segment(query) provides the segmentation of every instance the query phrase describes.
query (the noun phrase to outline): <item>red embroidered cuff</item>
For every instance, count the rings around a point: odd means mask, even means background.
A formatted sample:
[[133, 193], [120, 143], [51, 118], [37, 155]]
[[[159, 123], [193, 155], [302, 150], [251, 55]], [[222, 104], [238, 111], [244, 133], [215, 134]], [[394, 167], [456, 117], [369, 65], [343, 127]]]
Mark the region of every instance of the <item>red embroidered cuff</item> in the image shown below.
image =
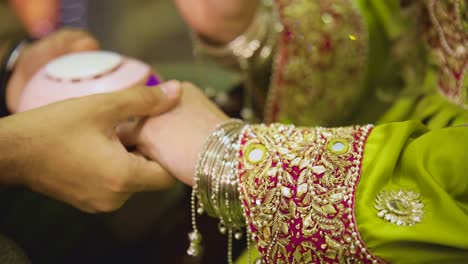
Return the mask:
[[354, 215], [354, 196], [361, 172], [361, 163], [364, 145], [372, 126], [337, 128], [330, 129], [322, 128], [300, 128], [276, 124], [268, 126], [250, 126], [244, 130], [241, 141], [239, 169], [240, 185], [240, 193], [243, 200], [245, 214], [251, 231], [265, 263], [343, 263], [341, 262], [384, 263], [370, 253], [359, 236]]

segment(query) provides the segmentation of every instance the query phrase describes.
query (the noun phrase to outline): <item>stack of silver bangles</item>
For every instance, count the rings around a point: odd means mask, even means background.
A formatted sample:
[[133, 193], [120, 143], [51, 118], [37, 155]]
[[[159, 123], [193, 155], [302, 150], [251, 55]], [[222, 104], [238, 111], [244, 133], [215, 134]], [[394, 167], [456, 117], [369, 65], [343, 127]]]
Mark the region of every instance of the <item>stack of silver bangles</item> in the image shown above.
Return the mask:
[[240, 120], [231, 120], [221, 125], [212, 135], [207, 144], [207, 148], [199, 161], [198, 171], [196, 172], [198, 180], [198, 188], [200, 205], [210, 216], [219, 218], [222, 222], [228, 226], [233, 227], [241, 225], [245, 222], [240, 205], [239, 196], [237, 189], [237, 180], [236, 167], [238, 159], [238, 140], [243, 124]]
[[238, 164], [240, 143], [239, 138], [245, 125], [241, 120], [232, 119], [219, 125], [209, 137], [207, 140], [199, 158], [195, 174], [195, 183], [193, 187], [192, 198], [192, 219], [193, 231], [189, 234], [190, 244], [187, 254], [194, 256], [198, 255], [201, 249], [201, 236], [196, 225], [196, 213], [201, 214], [205, 212], [209, 215], [220, 219], [219, 230], [222, 234], [228, 233], [229, 237], [228, 244], [228, 263], [232, 263], [232, 233], [236, 239], [242, 239], [242, 227], [244, 227], [246, 222], [239, 196], [237, 168]]

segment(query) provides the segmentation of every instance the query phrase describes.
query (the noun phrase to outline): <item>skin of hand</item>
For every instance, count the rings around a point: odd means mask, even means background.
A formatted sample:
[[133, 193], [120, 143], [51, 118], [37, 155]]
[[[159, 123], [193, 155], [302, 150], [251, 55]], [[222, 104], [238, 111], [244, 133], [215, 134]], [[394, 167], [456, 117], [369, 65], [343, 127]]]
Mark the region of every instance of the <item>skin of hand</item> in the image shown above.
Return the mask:
[[58, 57], [69, 53], [85, 51], [98, 50], [99, 48], [99, 42], [89, 34], [80, 30], [65, 29], [57, 32], [39, 41], [25, 47], [21, 53], [12, 75], [8, 83], [6, 92], [7, 104], [8, 107], [11, 112], [16, 112], [19, 100], [22, 90], [28, 82], [38, 70], [51, 60]]
[[189, 185], [193, 185], [193, 178], [196, 164], [201, 150], [207, 139], [217, 125], [224, 121], [228, 120], [228, 117], [201, 92], [198, 88], [191, 84], [187, 83], [182, 83], [183, 95], [180, 103], [171, 111], [158, 116], [148, 118], [142, 126], [141, 131], [137, 140], [139, 151], [151, 159], [156, 160], [174, 176], [179, 180]]
[[244, 32], [248, 28], [261, 0], [174, 0], [182, 16], [193, 30], [201, 36], [216, 44], [223, 44], [227, 43]]
[[114, 93], [100, 94], [63, 101], [0, 119], [0, 172], [0, 183], [7, 185], [23, 185], [35, 191], [58, 199], [86, 212], [108, 212], [118, 209], [134, 192], [160, 189], [171, 185], [175, 180], [158, 163], [147, 160], [143, 156], [128, 152], [116, 134], [116, 126], [132, 118], [144, 117], [150, 115], [157, 115], [170, 110], [179, 102], [181, 95], [180, 82], [171, 81], [154, 88], [142, 87], [135, 87]]
[[9, 0], [8, 2], [19, 18], [24, 26], [31, 36], [38, 37], [42, 37], [50, 33], [57, 25], [59, 17], [60, 9], [60, 0], [43, 0], [39, 1], [35, 0]]

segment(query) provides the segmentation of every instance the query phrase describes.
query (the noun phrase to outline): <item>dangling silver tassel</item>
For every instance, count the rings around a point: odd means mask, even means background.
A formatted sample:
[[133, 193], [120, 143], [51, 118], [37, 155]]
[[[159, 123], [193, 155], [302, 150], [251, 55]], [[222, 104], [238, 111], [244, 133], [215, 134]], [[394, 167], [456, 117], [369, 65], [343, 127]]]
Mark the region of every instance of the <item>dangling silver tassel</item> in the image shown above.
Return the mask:
[[[192, 227], [193, 229], [191, 233], [188, 234], [189, 242], [189, 247], [187, 250], [187, 254], [191, 256], [195, 257], [199, 255], [202, 249], [202, 236], [197, 227], [196, 220], [196, 200], [197, 192], [195, 187], [192, 191], [191, 198], [191, 207]], [[199, 206], [200, 211], [204, 210], [200, 207]]]

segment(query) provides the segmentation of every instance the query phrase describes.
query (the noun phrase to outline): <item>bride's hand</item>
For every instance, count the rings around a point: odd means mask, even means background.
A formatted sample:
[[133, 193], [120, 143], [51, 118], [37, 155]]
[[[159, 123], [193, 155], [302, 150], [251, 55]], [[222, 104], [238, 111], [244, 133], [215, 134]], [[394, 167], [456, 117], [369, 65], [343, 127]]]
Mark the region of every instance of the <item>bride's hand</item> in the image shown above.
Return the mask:
[[246, 30], [252, 19], [259, 4], [260, 0], [175, 0], [177, 6], [182, 16], [194, 31], [204, 37], [216, 43], [224, 44], [232, 40]]
[[189, 83], [182, 83], [183, 96], [180, 104], [171, 111], [156, 117], [149, 118], [143, 125], [138, 140], [139, 150], [150, 158], [156, 160], [173, 175], [186, 184], [192, 185], [193, 181], [193, 177], [198, 156], [207, 138], [218, 124], [229, 118], [220, 110], [196, 87]]

